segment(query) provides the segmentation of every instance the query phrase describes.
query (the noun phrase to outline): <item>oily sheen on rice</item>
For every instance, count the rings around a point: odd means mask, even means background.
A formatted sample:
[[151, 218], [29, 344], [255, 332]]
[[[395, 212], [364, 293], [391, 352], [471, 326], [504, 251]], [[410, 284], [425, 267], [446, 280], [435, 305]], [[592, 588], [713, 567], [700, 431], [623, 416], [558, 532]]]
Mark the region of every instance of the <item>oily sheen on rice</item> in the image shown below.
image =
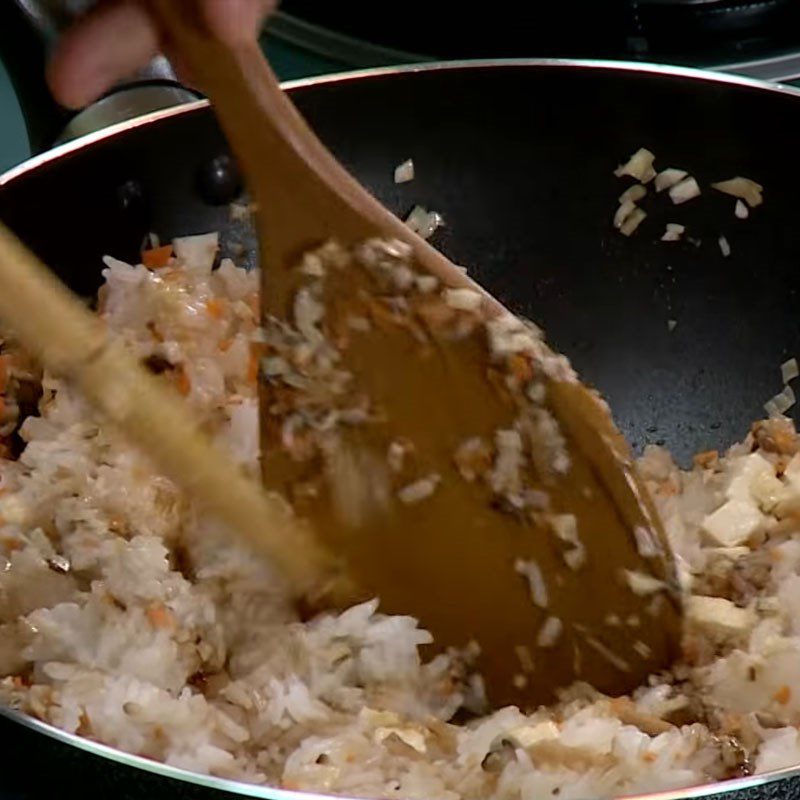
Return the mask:
[[[303, 624], [294, 617], [279, 575], [238, 547], [208, 519], [200, 518], [175, 486], [155, 473], [144, 457], [118, 439], [68, 387], [45, 375], [39, 415], [23, 422], [24, 450], [18, 460], [0, 460], [0, 700], [70, 732], [190, 770], [287, 788], [369, 797], [448, 798], [587, 798], [675, 788], [800, 763], [800, 524], [800, 465], [797, 437], [786, 419], [762, 424], [724, 456], [703, 453], [693, 471], [681, 473], [664, 450], [648, 450], [641, 465], [663, 515], [690, 596], [683, 661], [628, 698], [608, 699], [581, 685], [568, 690], [559, 704], [527, 715], [512, 707], [485, 713], [478, 680], [456, 653], [422, 663], [417, 649], [431, 638], [412, 618], [383, 616], [374, 601]], [[226, 261], [212, 272], [218, 242], [214, 235], [180, 240], [173, 263], [155, 271], [108, 258], [100, 303], [104, 317], [134, 351], [180, 388], [212, 433], [250, 470], [257, 470], [257, 406], [252, 344], [259, 341], [257, 277]], [[645, 621], [630, 618], [609, 623], [638, 626]]]

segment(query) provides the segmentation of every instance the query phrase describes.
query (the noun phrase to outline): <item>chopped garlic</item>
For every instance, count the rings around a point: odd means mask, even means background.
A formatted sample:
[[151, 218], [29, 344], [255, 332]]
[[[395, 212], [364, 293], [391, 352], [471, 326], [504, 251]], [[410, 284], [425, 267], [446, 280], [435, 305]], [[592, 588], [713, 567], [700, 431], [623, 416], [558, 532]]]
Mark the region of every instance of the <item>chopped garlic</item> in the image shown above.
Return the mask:
[[723, 257], [729, 257], [731, 253], [731, 248], [729, 242], [725, 236], [719, 236], [718, 243]]
[[628, 238], [639, 226], [647, 216], [646, 212], [639, 208], [635, 208], [631, 214], [626, 218], [620, 228], [620, 233]]
[[669, 189], [669, 195], [674, 204], [679, 205], [699, 196], [701, 192], [700, 188], [695, 179], [691, 176], [686, 178]]
[[613, 220], [613, 224], [615, 228], [620, 229], [627, 218], [633, 213], [636, 208], [635, 203], [631, 200], [624, 200], [620, 205], [615, 213]]
[[679, 241], [685, 231], [685, 226], [677, 223], [667, 223], [665, 233], [661, 236], [661, 241], [669, 242], [674, 241]]
[[644, 198], [647, 193], [646, 187], [640, 184], [634, 184], [624, 191], [619, 198], [619, 203], [622, 205], [629, 201], [635, 203]]
[[401, 184], [409, 182], [413, 180], [415, 176], [415, 169], [413, 159], [408, 159], [396, 167], [394, 173], [394, 182], [397, 184]]
[[747, 219], [749, 216], [749, 210], [747, 206], [741, 199], [737, 199], [734, 212], [736, 217], [739, 219]]
[[712, 188], [729, 195], [746, 201], [751, 208], [761, 205], [763, 202], [763, 186], [749, 179], [737, 176], [737, 177], [724, 181], [711, 184]]
[[673, 168], [667, 168], [655, 176], [655, 186], [656, 192], [661, 192], [666, 189], [669, 189], [681, 182], [688, 174], [686, 171]]
[[625, 164], [620, 166], [613, 172], [616, 177], [630, 176], [645, 184], [652, 180], [657, 175], [653, 166], [655, 155], [644, 147], [635, 152]]
[[763, 516], [753, 501], [737, 499], [731, 499], [714, 512], [704, 517], [701, 528], [718, 544], [724, 546], [734, 546], [741, 545], [760, 529], [763, 521]]

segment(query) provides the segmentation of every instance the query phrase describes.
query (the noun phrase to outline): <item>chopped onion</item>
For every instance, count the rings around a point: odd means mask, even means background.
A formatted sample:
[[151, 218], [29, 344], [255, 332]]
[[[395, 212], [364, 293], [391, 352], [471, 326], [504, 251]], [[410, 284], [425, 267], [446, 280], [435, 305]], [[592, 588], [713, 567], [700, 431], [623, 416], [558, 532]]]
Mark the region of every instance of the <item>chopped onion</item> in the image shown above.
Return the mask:
[[735, 207], [735, 216], [739, 219], [745, 219], [749, 217], [749, 210], [747, 206], [741, 199], [737, 199]]
[[407, 183], [413, 180], [415, 176], [415, 169], [413, 159], [407, 159], [395, 168], [394, 175], [394, 182], [397, 184]]
[[641, 148], [631, 156], [627, 163], [617, 168], [614, 172], [616, 177], [630, 176], [645, 184], [652, 180], [657, 175], [653, 166], [655, 155], [647, 149]]
[[666, 189], [669, 189], [682, 181], [688, 174], [686, 171], [673, 168], [668, 168], [657, 174], [655, 178], [655, 186], [656, 192], [660, 192]]
[[559, 618], [549, 616], [542, 626], [537, 635], [536, 643], [538, 647], [545, 649], [555, 646], [563, 631], [563, 624]]
[[684, 203], [700, 195], [701, 191], [699, 186], [694, 178], [689, 176], [670, 188], [669, 195], [675, 205]]
[[424, 239], [429, 239], [437, 229], [443, 225], [444, 221], [440, 214], [432, 211], [430, 212], [420, 206], [415, 206], [405, 221], [407, 226], [413, 231], [418, 234]]
[[619, 203], [624, 204], [629, 201], [635, 203], [644, 198], [647, 193], [646, 187], [640, 184], [634, 184], [624, 191], [619, 198]]
[[731, 253], [731, 247], [726, 237], [721, 235], [718, 240], [718, 243], [723, 256], [725, 257], [729, 257]]
[[672, 319], [671, 319], [667, 321], [667, 327], [669, 332], [670, 332], [674, 331], [678, 324], [676, 320]]
[[620, 229], [625, 221], [633, 212], [636, 208], [635, 203], [631, 200], [626, 200], [620, 204], [614, 216], [613, 224], [615, 228]]
[[781, 413], [778, 408], [774, 400], [771, 399], [763, 406], [769, 418], [781, 416]]
[[620, 228], [620, 233], [625, 236], [630, 236], [647, 216], [646, 212], [639, 208], [635, 208], [631, 214], [626, 219]]
[[792, 358], [781, 364], [781, 372], [784, 385], [787, 384], [792, 380], [800, 376], [800, 367], [796, 358]]
[[548, 607], [549, 603], [549, 595], [540, 566], [535, 561], [518, 559], [515, 563], [515, 571], [526, 579], [528, 583], [532, 601], [538, 607], [543, 609]]
[[738, 176], [728, 180], [711, 184], [712, 188], [729, 195], [746, 201], [751, 208], [761, 205], [763, 202], [763, 186], [747, 178]]
[[667, 223], [665, 233], [661, 236], [661, 241], [669, 242], [674, 241], [679, 241], [685, 231], [685, 226], [677, 223]]
[[443, 298], [446, 304], [453, 309], [465, 311], [476, 311], [480, 308], [483, 299], [481, 294], [477, 291], [469, 288], [461, 288], [449, 289], [444, 289]]

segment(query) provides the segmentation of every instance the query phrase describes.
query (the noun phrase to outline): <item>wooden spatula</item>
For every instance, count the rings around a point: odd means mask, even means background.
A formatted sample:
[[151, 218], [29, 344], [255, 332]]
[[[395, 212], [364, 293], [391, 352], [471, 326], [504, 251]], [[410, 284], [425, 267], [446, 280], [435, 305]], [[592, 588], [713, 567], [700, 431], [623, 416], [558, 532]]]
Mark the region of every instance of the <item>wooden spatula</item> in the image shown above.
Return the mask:
[[[554, 690], [578, 678], [612, 694], [633, 688], [651, 671], [667, 665], [677, 650], [679, 611], [673, 592], [673, 567], [661, 526], [606, 408], [534, 334], [372, 198], [326, 151], [282, 92], [254, 40], [228, 46], [211, 37], [190, 0], [150, 0], [167, 42], [212, 101], [244, 172], [255, 203], [261, 255], [266, 338], [263, 375], [263, 482], [286, 496], [311, 523], [315, 536], [345, 561], [359, 597], [380, 596], [384, 611], [416, 615], [435, 635], [438, 648], [471, 646], [493, 702], [527, 705], [552, 698]], [[303, 253], [332, 239], [339, 243], [303, 259]]]

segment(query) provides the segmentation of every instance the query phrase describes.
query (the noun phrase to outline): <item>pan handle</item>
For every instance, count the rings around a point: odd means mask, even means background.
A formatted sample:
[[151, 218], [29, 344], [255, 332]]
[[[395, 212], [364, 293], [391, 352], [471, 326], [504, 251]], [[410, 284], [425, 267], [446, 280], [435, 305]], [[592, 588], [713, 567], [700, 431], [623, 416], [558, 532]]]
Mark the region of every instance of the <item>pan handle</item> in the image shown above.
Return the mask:
[[8, 69], [23, 111], [33, 152], [40, 152], [54, 145], [151, 112], [197, 100], [201, 95], [180, 84], [170, 63], [165, 57], [159, 56], [129, 80], [119, 84], [97, 102], [73, 115], [53, 102], [44, 80], [44, 68], [47, 52], [58, 35], [75, 17], [93, 4], [93, 0], [0, 0], [0, 22], [5, 34], [0, 40], [5, 46], [0, 53]]

